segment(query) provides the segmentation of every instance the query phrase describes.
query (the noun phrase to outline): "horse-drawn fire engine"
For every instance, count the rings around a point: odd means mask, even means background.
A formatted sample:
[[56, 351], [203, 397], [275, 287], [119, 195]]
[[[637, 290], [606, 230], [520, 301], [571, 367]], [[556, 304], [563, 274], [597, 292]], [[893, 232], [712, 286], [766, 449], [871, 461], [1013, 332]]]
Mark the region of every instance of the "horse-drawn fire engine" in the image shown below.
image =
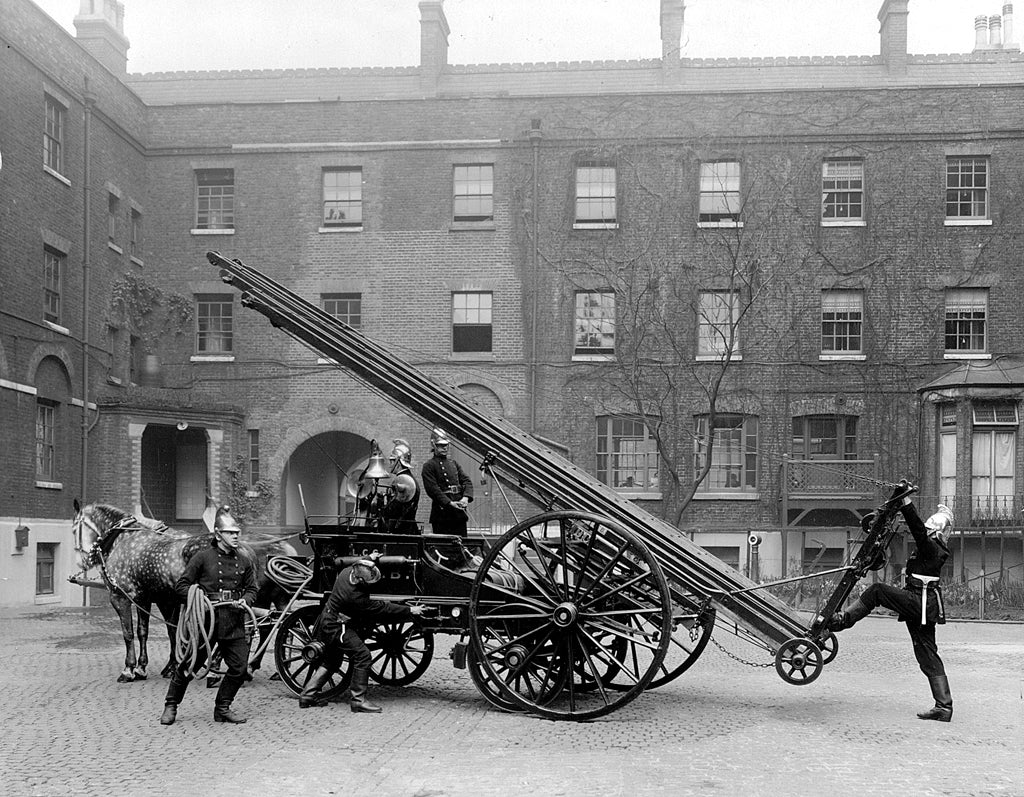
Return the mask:
[[[541, 508], [540, 514], [518, 522], [502, 535], [457, 536], [384, 533], [359, 518], [307, 516], [304, 536], [314, 555], [287, 586], [308, 603], [288, 612], [278, 625], [275, 655], [279, 674], [297, 694], [317, 661], [312, 626], [340, 568], [374, 553], [384, 577], [374, 588], [377, 598], [426, 604], [433, 611], [413, 622], [377, 626], [365, 640], [374, 655], [371, 677], [384, 684], [409, 684], [422, 675], [432, 661], [435, 633], [459, 635], [451, 654], [456, 666], [465, 666], [481, 694], [493, 705], [559, 719], [588, 720], [622, 707], [645, 690], [677, 679], [703, 653], [716, 623], [774, 656], [777, 673], [790, 684], [810, 684], [837, 654], [839, 645], [826, 624], [863, 575], [884, 565], [899, 502], [915, 488], [898, 487], [873, 516], [857, 555], [845, 567], [832, 595], [807, 625], [789, 606], [691, 541], [685, 534], [625, 498], [508, 421], [487, 413], [457, 390], [436, 381], [252, 267], [210, 251], [207, 256], [226, 282], [242, 291], [242, 303], [318, 353], [348, 371], [390, 401], [434, 426], [442, 426], [479, 458], [493, 479], [506, 479]], [[348, 673], [341, 672], [326, 685], [324, 695], [343, 691]]]

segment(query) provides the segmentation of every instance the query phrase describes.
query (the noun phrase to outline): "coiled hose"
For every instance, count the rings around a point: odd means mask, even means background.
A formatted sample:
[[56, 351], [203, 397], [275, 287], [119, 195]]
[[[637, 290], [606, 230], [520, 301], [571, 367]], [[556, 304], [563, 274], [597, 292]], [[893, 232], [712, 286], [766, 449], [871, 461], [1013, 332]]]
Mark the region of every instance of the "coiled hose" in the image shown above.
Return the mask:
[[293, 593], [304, 588], [313, 578], [313, 570], [304, 563], [286, 556], [274, 556], [267, 560], [266, 572], [269, 577], [285, 590]]
[[215, 606], [228, 604], [244, 608], [248, 613], [254, 629], [256, 625], [256, 617], [251, 607], [233, 601], [212, 603], [199, 585], [195, 584], [189, 588], [186, 602], [179, 619], [175, 643], [175, 654], [177, 662], [185, 674], [198, 679], [203, 678], [209, 673], [214, 656], [211, 641], [215, 626]]

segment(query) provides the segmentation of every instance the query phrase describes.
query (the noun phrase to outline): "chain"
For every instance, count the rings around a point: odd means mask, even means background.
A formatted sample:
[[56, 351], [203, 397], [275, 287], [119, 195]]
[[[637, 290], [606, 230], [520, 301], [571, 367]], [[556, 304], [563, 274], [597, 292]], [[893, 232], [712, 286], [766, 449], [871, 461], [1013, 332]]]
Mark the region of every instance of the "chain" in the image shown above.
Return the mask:
[[769, 668], [775, 666], [774, 662], [764, 663], [757, 663], [746, 660], [734, 654], [725, 648], [712, 636], [709, 639], [716, 647], [728, 657], [744, 665], [756, 668]]

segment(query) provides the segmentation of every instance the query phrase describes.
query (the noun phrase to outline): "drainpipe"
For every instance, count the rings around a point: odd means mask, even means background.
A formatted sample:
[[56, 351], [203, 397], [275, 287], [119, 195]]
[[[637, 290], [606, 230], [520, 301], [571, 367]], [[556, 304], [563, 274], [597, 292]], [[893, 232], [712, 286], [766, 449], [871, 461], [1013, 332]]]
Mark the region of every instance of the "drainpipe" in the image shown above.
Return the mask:
[[529, 429], [532, 434], [536, 431], [537, 402], [536, 398], [537, 382], [537, 344], [539, 277], [539, 190], [539, 147], [542, 137], [540, 118], [531, 119], [531, 127], [529, 131], [529, 138], [533, 151], [532, 198], [531, 203], [533, 244], [531, 266], [531, 280], [532, 286], [530, 327], [531, 347], [529, 375], [530, 393]]
[[96, 101], [96, 95], [90, 91], [88, 77], [84, 77], [84, 98], [83, 215], [82, 302], [82, 389], [81, 464], [80, 482], [81, 486], [81, 501], [88, 502], [88, 494], [87, 476], [88, 472], [88, 450], [89, 360], [90, 289], [91, 215], [90, 191], [91, 181], [91, 149], [90, 138], [92, 109]]

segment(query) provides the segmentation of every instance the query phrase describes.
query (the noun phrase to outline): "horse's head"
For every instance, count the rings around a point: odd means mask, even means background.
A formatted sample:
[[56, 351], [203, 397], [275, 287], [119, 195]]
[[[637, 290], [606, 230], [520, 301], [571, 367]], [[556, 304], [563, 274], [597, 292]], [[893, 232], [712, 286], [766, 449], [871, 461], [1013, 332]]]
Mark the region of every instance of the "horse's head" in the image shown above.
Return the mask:
[[105, 543], [109, 543], [130, 516], [115, 507], [103, 504], [90, 504], [82, 507], [76, 499], [75, 504], [76, 514], [72, 524], [72, 530], [78, 566], [85, 572], [99, 563], [109, 548]]

